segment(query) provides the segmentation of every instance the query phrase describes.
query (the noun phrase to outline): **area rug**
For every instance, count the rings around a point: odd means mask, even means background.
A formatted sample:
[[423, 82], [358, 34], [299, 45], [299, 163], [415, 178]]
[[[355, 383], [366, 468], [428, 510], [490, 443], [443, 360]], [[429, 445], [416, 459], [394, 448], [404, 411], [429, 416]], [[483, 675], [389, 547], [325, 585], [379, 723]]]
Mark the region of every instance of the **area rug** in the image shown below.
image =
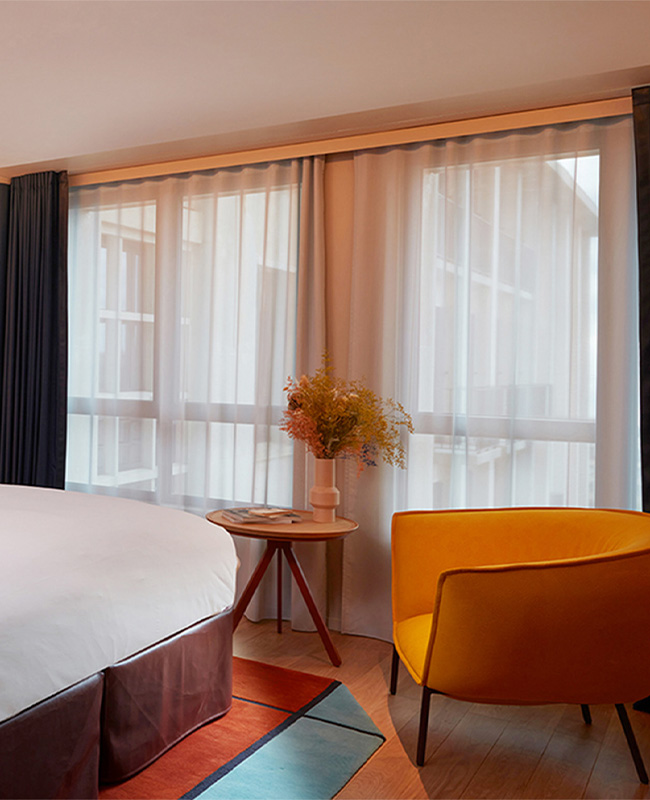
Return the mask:
[[235, 657], [233, 668], [233, 707], [226, 716], [197, 730], [136, 776], [120, 784], [100, 787], [100, 800], [154, 800], [211, 800], [215, 798], [267, 800], [327, 800], [334, 797], [383, 742], [384, 737], [344, 685], [338, 681]]

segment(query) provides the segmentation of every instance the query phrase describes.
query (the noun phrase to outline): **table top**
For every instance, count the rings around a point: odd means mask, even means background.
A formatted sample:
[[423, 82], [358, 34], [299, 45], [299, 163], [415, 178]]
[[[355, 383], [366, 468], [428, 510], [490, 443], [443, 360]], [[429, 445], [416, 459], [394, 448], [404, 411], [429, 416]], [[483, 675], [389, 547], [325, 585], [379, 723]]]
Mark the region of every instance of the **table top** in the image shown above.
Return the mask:
[[312, 521], [313, 512], [292, 509], [293, 513], [300, 515], [302, 521], [290, 523], [270, 523], [266, 522], [252, 523], [237, 523], [224, 518], [222, 511], [213, 511], [206, 514], [208, 520], [239, 536], [269, 540], [292, 541], [325, 541], [344, 537], [358, 528], [358, 523], [338, 516], [333, 523], [317, 523]]

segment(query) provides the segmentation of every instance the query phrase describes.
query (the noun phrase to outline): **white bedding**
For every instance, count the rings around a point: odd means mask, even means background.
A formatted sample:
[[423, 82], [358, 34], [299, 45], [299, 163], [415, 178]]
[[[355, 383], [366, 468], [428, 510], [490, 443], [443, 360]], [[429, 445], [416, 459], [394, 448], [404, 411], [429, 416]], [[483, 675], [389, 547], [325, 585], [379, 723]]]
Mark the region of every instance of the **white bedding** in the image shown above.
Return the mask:
[[128, 500], [56, 490], [0, 485], [0, 722], [72, 684], [200, 620], [227, 609], [233, 604], [237, 563], [233, 541], [227, 531], [192, 514]]

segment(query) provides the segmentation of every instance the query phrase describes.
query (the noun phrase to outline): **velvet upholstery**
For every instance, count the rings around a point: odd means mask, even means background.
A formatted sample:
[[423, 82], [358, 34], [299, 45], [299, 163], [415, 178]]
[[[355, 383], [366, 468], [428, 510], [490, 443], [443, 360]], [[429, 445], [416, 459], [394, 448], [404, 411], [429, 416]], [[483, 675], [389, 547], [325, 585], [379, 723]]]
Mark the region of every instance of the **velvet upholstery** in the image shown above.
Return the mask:
[[632, 702], [650, 693], [650, 602], [650, 515], [629, 511], [586, 509], [513, 509], [497, 510], [421, 511], [395, 513], [392, 525], [393, 631], [395, 650], [417, 683], [431, 690], [467, 701], [504, 704], [573, 703], [582, 705]]

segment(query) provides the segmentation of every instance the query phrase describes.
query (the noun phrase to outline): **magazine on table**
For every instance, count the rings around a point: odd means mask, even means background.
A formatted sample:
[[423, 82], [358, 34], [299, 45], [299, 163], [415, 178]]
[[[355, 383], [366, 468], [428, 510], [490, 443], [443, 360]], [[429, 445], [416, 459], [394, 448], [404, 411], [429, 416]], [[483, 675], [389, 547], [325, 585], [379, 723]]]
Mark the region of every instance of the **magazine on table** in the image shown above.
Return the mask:
[[302, 519], [300, 515], [288, 509], [270, 507], [242, 507], [225, 509], [221, 512], [225, 518], [230, 521], [242, 524], [247, 523], [263, 523], [272, 524], [298, 522]]

